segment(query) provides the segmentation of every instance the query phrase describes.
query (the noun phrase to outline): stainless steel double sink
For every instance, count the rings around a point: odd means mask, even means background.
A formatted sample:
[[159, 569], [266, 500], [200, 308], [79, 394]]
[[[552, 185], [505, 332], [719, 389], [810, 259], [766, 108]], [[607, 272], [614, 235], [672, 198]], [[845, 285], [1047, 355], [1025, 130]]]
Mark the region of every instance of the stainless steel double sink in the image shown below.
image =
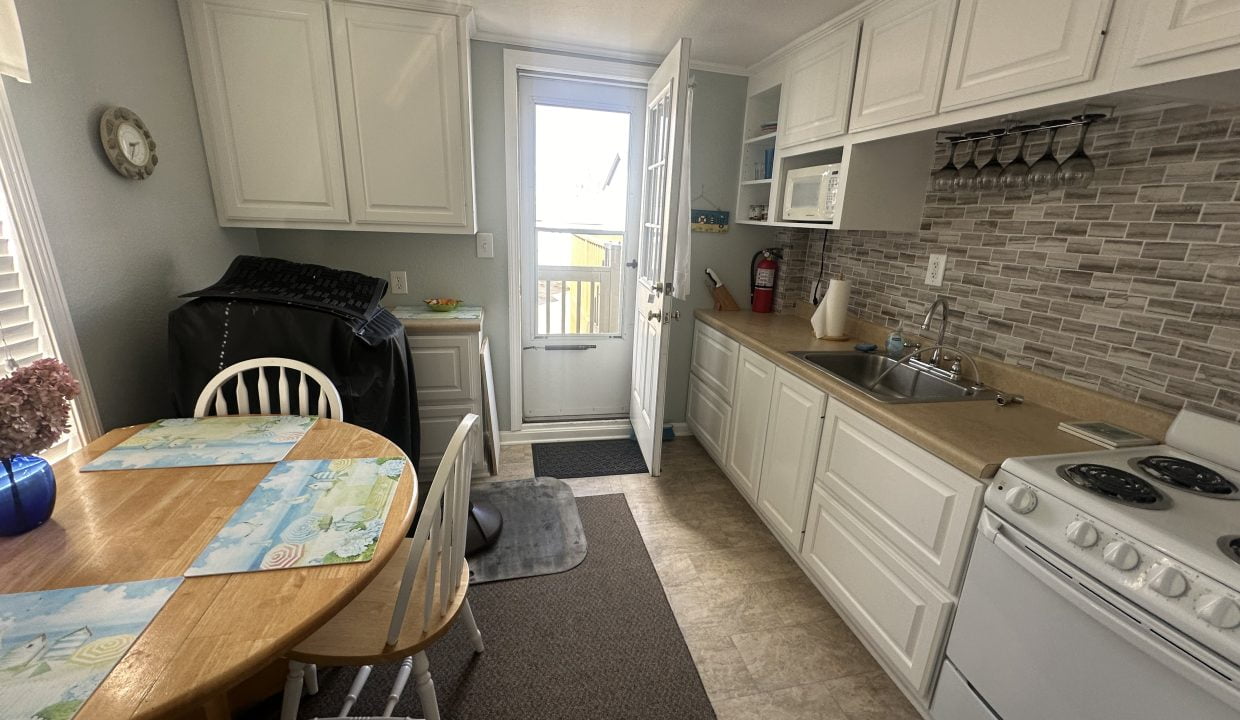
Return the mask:
[[789, 354], [817, 369], [851, 386], [874, 399], [886, 403], [921, 403], [995, 400], [997, 393], [994, 389], [976, 383], [952, 380], [934, 375], [906, 364], [901, 364], [882, 354], [857, 351], [794, 351]]

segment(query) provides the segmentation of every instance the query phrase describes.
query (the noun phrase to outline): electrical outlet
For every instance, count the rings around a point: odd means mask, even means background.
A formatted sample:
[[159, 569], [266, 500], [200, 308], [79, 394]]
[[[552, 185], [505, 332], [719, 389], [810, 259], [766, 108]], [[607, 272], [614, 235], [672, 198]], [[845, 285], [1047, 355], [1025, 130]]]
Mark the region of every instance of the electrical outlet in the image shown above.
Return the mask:
[[932, 286], [942, 286], [943, 280], [947, 258], [947, 254], [930, 254], [925, 280], [926, 284]]
[[390, 289], [393, 294], [408, 294], [409, 291], [406, 271], [390, 271]]
[[494, 237], [492, 233], [476, 232], [477, 252], [479, 258], [494, 258]]

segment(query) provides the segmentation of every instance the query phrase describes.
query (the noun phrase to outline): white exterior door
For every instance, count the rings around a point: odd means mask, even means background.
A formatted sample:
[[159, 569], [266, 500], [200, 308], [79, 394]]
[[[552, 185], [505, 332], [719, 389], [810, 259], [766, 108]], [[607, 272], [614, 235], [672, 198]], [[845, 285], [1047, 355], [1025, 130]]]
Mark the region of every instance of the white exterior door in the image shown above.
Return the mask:
[[529, 73], [518, 75], [518, 105], [522, 324], [522, 419], [531, 422], [596, 418], [622, 419], [629, 413], [633, 334], [632, 319], [641, 191], [645, 90], [638, 86]]
[[1093, 78], [1113, 0], [1046, 0], [1024, 3], [1007, 0], [961, 0], [954, 32], [941, 105], [944, 111], [1086, 81]]
[[761, 479], [757, 494], [757, 505], [769, 523], [792, 549], [799, 551], [806, 517], [826, 402], [824, 393], [781, 369], [776, 369], [762, 462]]
[[664, 332], [664, 324], [669, 321], [668, 291], [674, 272], [673, 251], [679, 224], [688, 221], [688, 208], [680, 208], [679, 197], [686, 126], [690, 40], [683, 37], [650, 79], [646, 96], [645, 146], [642, 173], [641, 227], [639, 236], [632, 382], [629, 414], [636, 438], [652, 475], [659, 475], [670, 334]]
[[181, 14], [213, 185], [217, 212], [222, 225], [235, 221], [281, 221], [291, 217], [311, 221], [348, 223], [349, 213], [339, 130], [326, 5], [318, 0], [181, 0]]
[[463, 82], [462, 42], [457, 16], [339, 2], [332, 7], [333, 42], [340, 99], [340, 123], [345, 146], [352, 216], [359, 223], [423, 225], [462, 230], [473, 226], [472, 187], [472, 162], [467, 141], [469, 117], [468, 82]]
[[781, 147], [795, 145], [842, 134], [847, 128], [860, 22], [852, 22], [826, 33], [795, 52], [788, 65], [782, 90], [777, 141]]
[[937, 110], [957, 0], [895, 0], [877, 8], [866, 16], [861, 37], [850, 127], [854, 131], [932, 115]]

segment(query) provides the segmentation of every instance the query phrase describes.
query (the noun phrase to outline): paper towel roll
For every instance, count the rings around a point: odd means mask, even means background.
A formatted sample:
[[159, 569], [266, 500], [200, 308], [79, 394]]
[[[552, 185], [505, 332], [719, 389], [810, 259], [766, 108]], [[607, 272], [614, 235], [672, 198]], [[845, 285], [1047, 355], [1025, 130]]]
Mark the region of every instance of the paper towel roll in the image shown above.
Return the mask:
[[833, 279], [829, 284], [826, 295], [821, 305], [826, 307], [826, 333], [828, 337], [843, 337], [845, 333], [849, 298], [851, 286], [850, 281], [842, 279]]
[[828, 321], [827, 317], [828, 313], [828, 307], [825, 299], [820, 301], [811, 318], [811, 323], [814, 333], [817, 338], [826, 338], [829, 334], [827, 330]]

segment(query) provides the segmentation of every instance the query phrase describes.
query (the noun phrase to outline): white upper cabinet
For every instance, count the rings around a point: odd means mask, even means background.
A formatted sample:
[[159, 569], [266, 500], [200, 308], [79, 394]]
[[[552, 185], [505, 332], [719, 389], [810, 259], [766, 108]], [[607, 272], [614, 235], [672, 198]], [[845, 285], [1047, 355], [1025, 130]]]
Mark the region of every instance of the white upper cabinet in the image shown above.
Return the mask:
[[801, 144], [841, 134], [847, 130], [849, 107], [856, 56], [860, 22], [853, 21], [823, 34], [794, 52], [787, 63], [779, 113], [778, 146], [783, 147]]
[[441, 226], [445, 230], [472, 225], [472, 158], [466, 139], [469, 135], [468, 86], [463, 70], [462, 44], [469, 41], [460, 34], [456, 16], [341, 2], [333, 6], [332, 31], [351, 211], [355, 222]]
[[1093, 78], [1113, 0], [1040, 0], [1036, 2], [1015, 2], [1011, 0], [961, 0], [954, 31], [941, 105], [942, 110], [955, 109], [1086, 81]]
[[937, 111], [957, 0], [895, 0], [879, 6], [865, 17], [862, 29], [851, 112], [851, 132], [932, 115]]
[[181, 2], [182, 19], [220, 224], [258, 224], [249, 222], [295, 219], [325, 223], [346, 223], [349, 219], [334, 88], [326, 5], [320, 0], [197, 0]]
[[451, 14], [333, 0], [180, 0], [183, 25], [220, 224], [229, 226], [473, 233], [475, 222], [470, 115], [468, 43], [464, 18]]
[[1146, 65], [1240, 44], [1240, 0], [1180, 0], [1176, 2], [1166, 1], [1146, 2], [1136, 45], [1133, 65]]

